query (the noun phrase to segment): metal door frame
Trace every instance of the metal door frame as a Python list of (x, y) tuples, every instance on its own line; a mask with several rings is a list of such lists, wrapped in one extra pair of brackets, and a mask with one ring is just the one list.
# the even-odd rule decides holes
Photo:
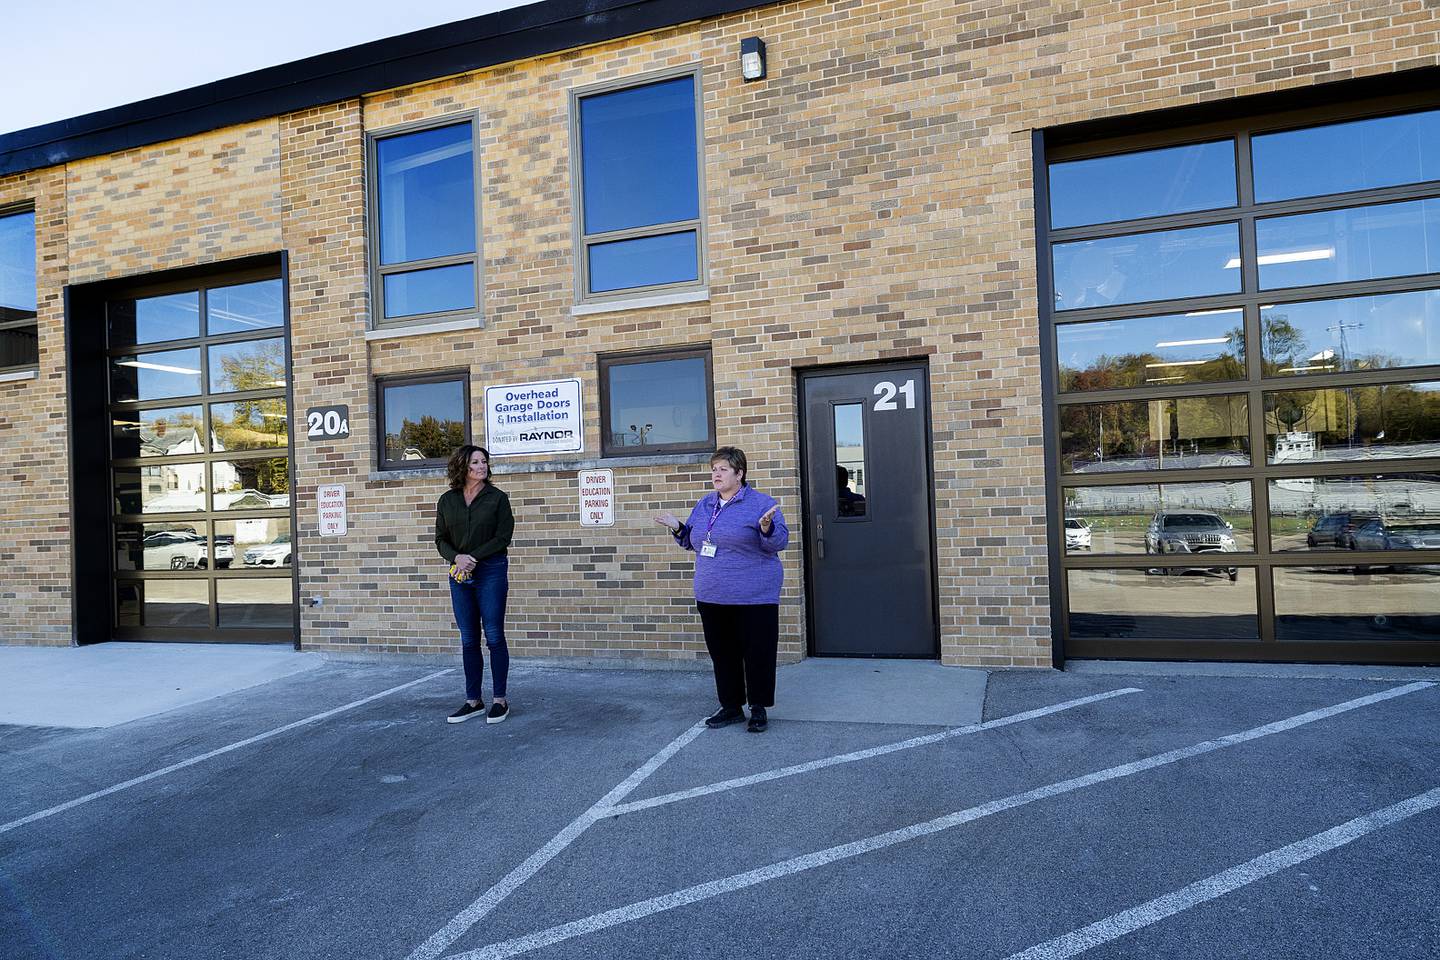
[[(907, 359), (860, 362), (801, 368), (795, 368), (795, 379), (801, 504), (802, 558), (805, 604), (806, 656), (819, 658), (937, 660), (941, 658), (936, 507), (935, 503), (933, 425), (931, 413), (931, 381), (928, 355)], [(929, 551), (930, 555), (932, 651), (930, 655), (834, 654), (817, 653), (815, 642), (815, 603), (811, 547), (813, 535), (809, 486), (807, 412), (805, 383), (813, 379), (919, 367), (925, 389), (924, 431)]]

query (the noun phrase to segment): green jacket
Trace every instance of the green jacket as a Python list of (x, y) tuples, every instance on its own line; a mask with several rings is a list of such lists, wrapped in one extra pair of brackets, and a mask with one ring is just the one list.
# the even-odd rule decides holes
[(435, 543), (440, 554), (452, 564), (458, 554), (468, 554), (478, 560), (505, 553), (513, 538), (514, 520), (507, 493), (488, 482), (467, 508), (462, 491), (449, 490), (438, 499), (435, 526)]

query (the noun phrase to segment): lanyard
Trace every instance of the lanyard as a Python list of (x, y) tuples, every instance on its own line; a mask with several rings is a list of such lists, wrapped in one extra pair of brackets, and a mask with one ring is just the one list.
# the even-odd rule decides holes
[(705, 542), (711, 542), (711, 532), (717, 521), (721, 511), (724, 507), (737, 501), (742, 494), (738, 490), (735, 495), (728, 501), (722, 501), (717, 492), (717, 504), (713, 512), (708, 524), (705, 538)]

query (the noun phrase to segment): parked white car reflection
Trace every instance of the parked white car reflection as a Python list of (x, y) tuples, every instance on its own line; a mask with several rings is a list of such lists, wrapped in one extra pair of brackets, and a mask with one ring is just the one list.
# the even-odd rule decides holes
[(292, 557), (291, 538), (287, 532), (276, 537), (271, 543), (247, 549), (244, 554), (243, 562), (246, 567), (265, 567), (290, 566)]
[(176, 530), (158, 532), (145, 537), (142, 542), (143, 558), (143, 570), (167, 569), (191, 569), (208, 567), (208, 552), (205, 537), (193, 532)]
[[(1201, 511), (1158, 511), (1150, 522), (1146, 535), (1146, 552), (1150, 554), (1181, 554), (1234, 553), (1237, 549), (1232, 525), (1217, 514)], [(1193, 567), (1189, 568), (1169, 568), (1169, 572), (1180, 573), (1186, 569), (1223, 571), (1234, 582), (1238, 577), (1238, 567)]]
[(1092, 532), (1088, 521), (1080, 518), (1066, 518), (1064, 522), (1065, 540), (1065, 546), (1067, 550), (1088, 550), (1092, 548)]

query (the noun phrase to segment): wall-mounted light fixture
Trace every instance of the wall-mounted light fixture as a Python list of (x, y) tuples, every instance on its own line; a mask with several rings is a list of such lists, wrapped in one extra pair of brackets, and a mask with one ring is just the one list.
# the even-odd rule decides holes
[(748, 82), (766, 78), (766, 49), (764, 41), (757, 37), (743, 38), (741, 44), (741, 70), (744, 80)]

